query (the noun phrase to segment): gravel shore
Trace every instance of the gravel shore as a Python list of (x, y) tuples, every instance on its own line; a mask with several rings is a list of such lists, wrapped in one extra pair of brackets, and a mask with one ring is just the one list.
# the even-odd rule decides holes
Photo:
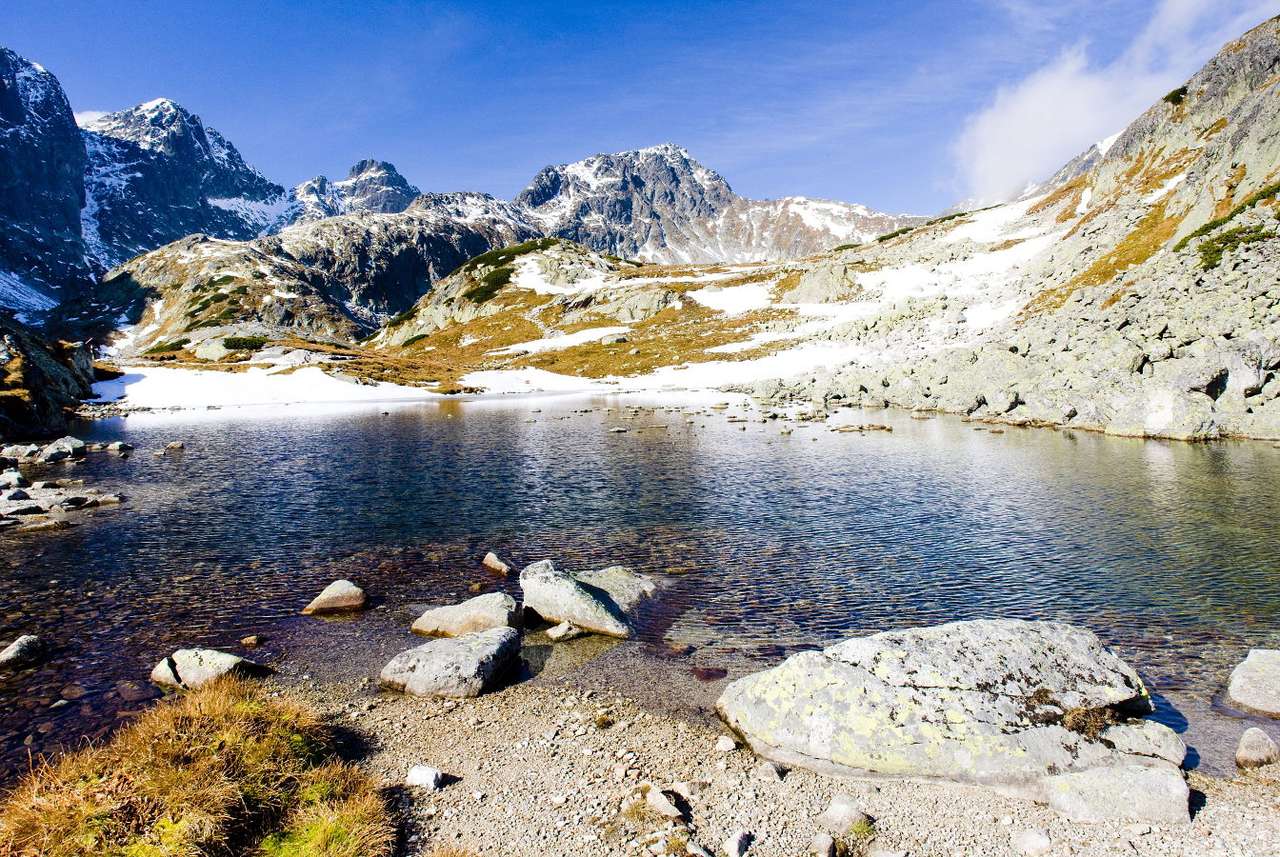
[[(688, 842), (719, 856), (726, 839), (742, 830), (751, 835), (750, 857), (799, 857), (807, 854), (820, 827), (816, 820), (835, 794), (846, 793), (876, 824), (873, 839), (848, 842), (854, 854), (883, 855), (1112, 855), (1116, 854), (1261, 857), (1280, 854), (1280, 772), (1276, 766), (1226, 781), (1192, 773), (1194, 821), (1174, 828), (1127, 824), (1086, 825), (1069, 822), (1045, 808), (972, 786), (892, 780), (839, 780), (796, 769), (774, 777), (749, 750), (717, 751), (717, 739), (727, 733), (698, 705), (657, 709), (645, 695), (600, 686), (603, 673), (616, 673), (621, 663), (615, 648), (600, 658), (601, 644), (589, 639), (557, 646), (538, 675), (473, 700), (453, 701), (408, 697), (380, 691), (374, 679), (345, 674), (316, 678), (305, 657), (284, 662), (275, 682), (279, 692), (311, 704), (350, 732), (353, 751), (365, 766), (392, 787), (403, 818), (405, 855), (432, 855), (436, 849), (455, 848), (481, 855), (565, 855), (685, 854)], [(621, 810), (643, 783), (680, 790), (683, 819), (672, 821), (646, 809)], [(420, 763), (441, 769), (449, 779), (438, 792), (402, 787), (409, 768)]]

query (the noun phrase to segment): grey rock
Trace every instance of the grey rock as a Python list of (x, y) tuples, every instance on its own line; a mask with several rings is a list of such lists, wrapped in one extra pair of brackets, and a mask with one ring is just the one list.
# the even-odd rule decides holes
[(1235, 754), (1235, 760), (1238, 767), (1245, 769), (1260, 767), (1280, 761), (1280, 749), (1272, 738), (1260, 729), (1256, 727), (1250, 727), (1242, 735)]
[(380, 680), (384, 686), (413, 695), (461, 698), (473, 697), (481, 694), (497, 675), (517, 657), (520, 646), (520, 634), (513, 628), (496, 628), (455, 638), (436, 639), (396, 655), (381, 671)]
[(47, 648), (37, 635), (22, 635), (0, 651), (0, 669), (16, 670), (38, 664), (47, 654)]
[(568, 622), (592, 632), (625, 639), (631, 636), (631, 629), (623, 613), (606, 591), (584, 584), (569, 574), (558, 570), (550, 560), (544, 560), (526, 567), (520, 574), (520, 585), (523, 591), (525, 608), (533, 610), (544, 619), (555, 622)]
[(810, 857), (836, 857), (837, 853), (837, 847), (835, 839), (828, 833), (818, 832), (812, 839), (809, 850)]
[(494, 552), (491, 551), (486, 553), (482, 561), (483, 566), (498, 575), (504, 576), (508, 574), (511, 569), (509, 565), (501, 560)]
[(727, 857), (743, 857), (747, 852), (754, 838), (749, 832), (740, 830), (732, 833), (727, 837), (722, 846), (722, 850)]
[(439, 769), (425, 765), (414, 765), (409, 769), (405, 782), (408, 787), (419, 788), (429, 791), (437, 791), (444, 786), (444, 774)]
[(586, 634), (587, 632), (569, 622), (561, 622), (561, 623), (546, 630), (546, 636), (555, 642), (563, 642), (575, 639)]
[(1253, 649), (1231, 674), (1228, 685), (1228, 697), (1232, 703), (1245, 709), (1274, 717), (1280, 717), (1280, 650)]
[(412, 631), (417, 634), (453, 637), (494, 628), (518, 626), (520, 611), (514, 599), (503, 593), (487, 593), (458, 604), (430, 609), (421, 614), (412, 626)]
[(198, 688), (223, 676), (257, 677), (267, 673), (266, 668), (254, 662), (232, 654), (216, 650), (200, 649), (180, 649), (157, 664), (150, 674), (150, 678), (153, 683), (165, 686), (192, 689)]
[[(884, 633), (846, 641), (823, 651), (798, 653), (774, 668), (730, 683), (717, 704), (721, 717), (761, 755), (781, 763), (836, 774), (876, 773), (978, 782), (1041, 800), (1052, 783), (1078, 783), (1079, 789), (1114, 775), (1116, 790), (1127, 788), (1140, 778), (1128, 772), (1135, 766), (1174, 773), (1185, 749), (1167, 726), (1129, 718), (1151, 711), (1150, 699), (1136, 673), (1086, 630), (1058, 623), (988, 620)], [(1106, 708), (1121, 717), (1114, 747), (1068, 728), (1067, 711)], [(1187, 812), (1185, 795), (1176, 809), (1177, 790), (1162, 776), (1155, 779), (1150, 801), (1164, 800), (1164, 818)]]
[(1186, 823), (1190, 821), (1189, 806), (1190, 792), (1182, 772), (1173, 765), (1162, 763), (1096, 768), (1050, 776), (1043, 781), (1044, 799), (1048, 806), (1076, 822), (1096, 822), (1122, 820), (1160, 824)]
[(1041, 829), (1023, 829), (1011, 834), (1011, 845), (1016, 852), (1027, 857), (1038, 857), (1052, 850), (1053, 844), (1047, 832)]
[(815, 823), (823, 830), (837, 837), (842, 837), (848, 834), (853, 828), (861, 823), (870, 823), (870, 818), (861, 810), (853, 797), (845, 793), (836, 793), (832, 798), (827, 807), (820, 815), (815, 818)]
[(30, 483), (19, 470), (7, 470), (0, 473), (0, 489), (15, 489), (23, 487), (29, 487)]
[(303, 614), (307, 615), (354, 611), (362, 609), (366, 602), (366, 596), (363, 590), (349, 580), (338, 580), (331, 583), (302, 610)]

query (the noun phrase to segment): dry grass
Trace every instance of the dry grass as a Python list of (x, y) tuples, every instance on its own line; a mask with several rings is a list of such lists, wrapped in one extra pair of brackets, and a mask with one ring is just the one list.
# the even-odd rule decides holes
[[(1162, 201), (1153, 208), (1119, 244), (1072, 280), (1058, 287), (1044, 290), (1029, 302), (1022, 312), (1027, 315), (1061, 308), (1075, 291), (1084, 288), (1098, 286), (1109, 282), (1122, 272), (1145, 262), (1172, 239), (1182, 219), (1182, 215), (1165, 215), (1166, 204)], [(1119, 298), (1119, 291), (1107, 299), (1112, 303)]]
[(1093, 740), (1098, 740), (1102, 733), (1110, 726), (1118, 722), (1120, 718), (1111, 708), (1076, 708), (1068, 710), (1063, 717), (1063, 726), (1069, 730), (1085, 736)]
[(297, 706), (265, 698), (257, 685), (239, 680), (223, 680), (149, 710), (105, 745), (85, 749), (34, 769), (5, 798), (0, 809), (0, 854), (16, 857), (83, 857), (108, 854), (123, 857), (203, 857), (207, 855), (263, 854), (278, 857), (376, 857), (389, 854), (393, 831), (381, 799), (369, 779), (350, 766), (329, 759), (333, 742), (328, 730), (309, 712)]
[(1082, 198), (1083, 192), (1087, 184), (1087, 177), (1081, 176), (1061, 186), (1049, 194), (1045, 198), (1028, 209), (1028, 214), (1033, 215), (1041, 213), (1062, 205), (1062, 209), (1057, 216), (1057, 222), (1061, 224), (1072, 217)]

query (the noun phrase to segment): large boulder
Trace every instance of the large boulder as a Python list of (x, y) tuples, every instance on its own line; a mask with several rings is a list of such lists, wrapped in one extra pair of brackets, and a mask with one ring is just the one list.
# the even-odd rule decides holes
[(1274, 717), (1280, 717), (1280, 650), (1254, 649), (1249, 651), (1246, 659), (1235, 668), (1231, 674), (1228, 686), (1228, 695), (1232, 703), (1242, 708)]
[(545, 620), (553, 622), (569, 622), (579, 627), (596, 633), (625, 639), (631, 637), (632, 631), (623, 611), (608, 591), (579, 579), (556, 568), (552, 561), (544, 560), (528, 566), (521, 571), (519, 580), (523, 593), (525, 607), (534, 611)]
[(37, 457), (37, 461), (48, 463), (74, 458), (80, 458), (86, 455), (87, 447), (84, 441), (71, 436), (65, 436), (50, 443), (43, 448)]
[(380, 681), (385, 687), (414, 695), (462, 698), (478, 696), (502, 670), (514, 661), (520, 651), (520, 635), (514, 628), (502, 627), (450, 639), (436, 639), (396, 655), (381, 671)]
[(412, 625), (412, 631), (418, 635), (454, 637), (495, 628), (514, 627), (520, 618), (520, 609), (512, 597), (503, 593), (487, 593), (458, 604), (429, 609), (422, 613)]
[[(1055, 793), (1059, 804), (1082, 817), (1106, 810), (1090, 796), (1113, 776), (1118, 789), (1148, 777), (1157, 783), (1149, 802), (1112, 800), (1113, 816), (1160, 822), (1187, 818), (1187, 791), (1174, 787), (1186, 747), (1168, 727), (1138, 718), (1152, 709), (1149, 697), (1137, 674), (1087, 630), (1060, 623), (989, 619), (893, 632), (852, 639), (823, 650), (796, 654), (775, 668), (739, 679), (726, 688), (717, 705), (720, 716), (760, 754), (781, 763), (838, 775), (884, 774), (982, 783), (1048, 803)], [(1053, 779), (1078, 772), (1092, 772), (1082, 779)], [(1155, 770), (1133, 773), (1135, 767)]]
[(364, 608), (366, 597), (364, 591), (349, 580), (337, 580), (330, 584), (303, 609), (302, 613), (308, 615), (354, 611)]
[(624, 566), (612, 566), (599, 570), (576, 573), (572, 575), (579, 583), (605, 591), (621, 611), (628, 613), (643, 601), (653, 597), (656, 591), (656, 585), (651, 577), (639, 574)]
[(267, 668), (247, 659), (228, 653), (210, 649), (179, 649), (156, 665), (150, 676), (152, 682), (164, 686), (192, 689), (197, 688), (225, 675), (245, 677), (258, 677), (268, 672)]

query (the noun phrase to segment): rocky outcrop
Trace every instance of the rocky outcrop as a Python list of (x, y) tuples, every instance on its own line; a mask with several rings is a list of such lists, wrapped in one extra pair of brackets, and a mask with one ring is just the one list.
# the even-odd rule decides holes
[(523, 592), (525, 609), (533, 611), (544, 620), (555, 623), (565, 622), (592, 632), (625, 639), (632, 635), (632, 630), (623, 610), (606, 590), (587, 583), (566, 572), (557, 569), (551, 560), (544, 560), (525, 567), (520, 574), (520, 585)]
[(436, 639), (396, 655), (381, 671), (380, 680), (383, 686), (412, 695), (463, 698), (478, 696), (517, 658), (520, 647), (520, 634), (515, 629), (503, 627), (457, 637)]
[(93, 370), (87, 347), (80, 343), (51, 342), (0, 311), (0, 440), (54, 435), (66, 429), (69, 411), (92, 392)]
[(188, 689), (195, 689), (226, 675), (245, 677), (259, 677), (268, 672), (266, 668), (254, 662), (229, 653), (208, 649), (179, 649), (156, 665), (150, 676), (151, 682), (164, 686)]
[[(784, 764), (836, 774), (876, 774), (977, 782), (1031, 797), (1084, 821), (1102, 815), (1152, 821), (1187, 820), (1187, 789), (1178, 769), (1186, 749), (1171, 729), (1140, 717), (1152, 708), (1138, 675), (1086, 630), (1058, 623), (994, 620), (955, 623), (852, 639), (823, 650), (794, 655), (775, 668), (731, 682), (716, 705), (721, 717), (761, 755)], [(1129, 784), (1147, 793), (1140, 803), (1103, 799), (1108, 788)]]
[(503, 593), (487, 593), (458, 604), (439, 607), (426, 610), (414, 622), (411, 629), (414, 633), (429, 636), (455, 637), (495, 628), (514, 627), (519, 624), (520, 608), (512, 597)]

